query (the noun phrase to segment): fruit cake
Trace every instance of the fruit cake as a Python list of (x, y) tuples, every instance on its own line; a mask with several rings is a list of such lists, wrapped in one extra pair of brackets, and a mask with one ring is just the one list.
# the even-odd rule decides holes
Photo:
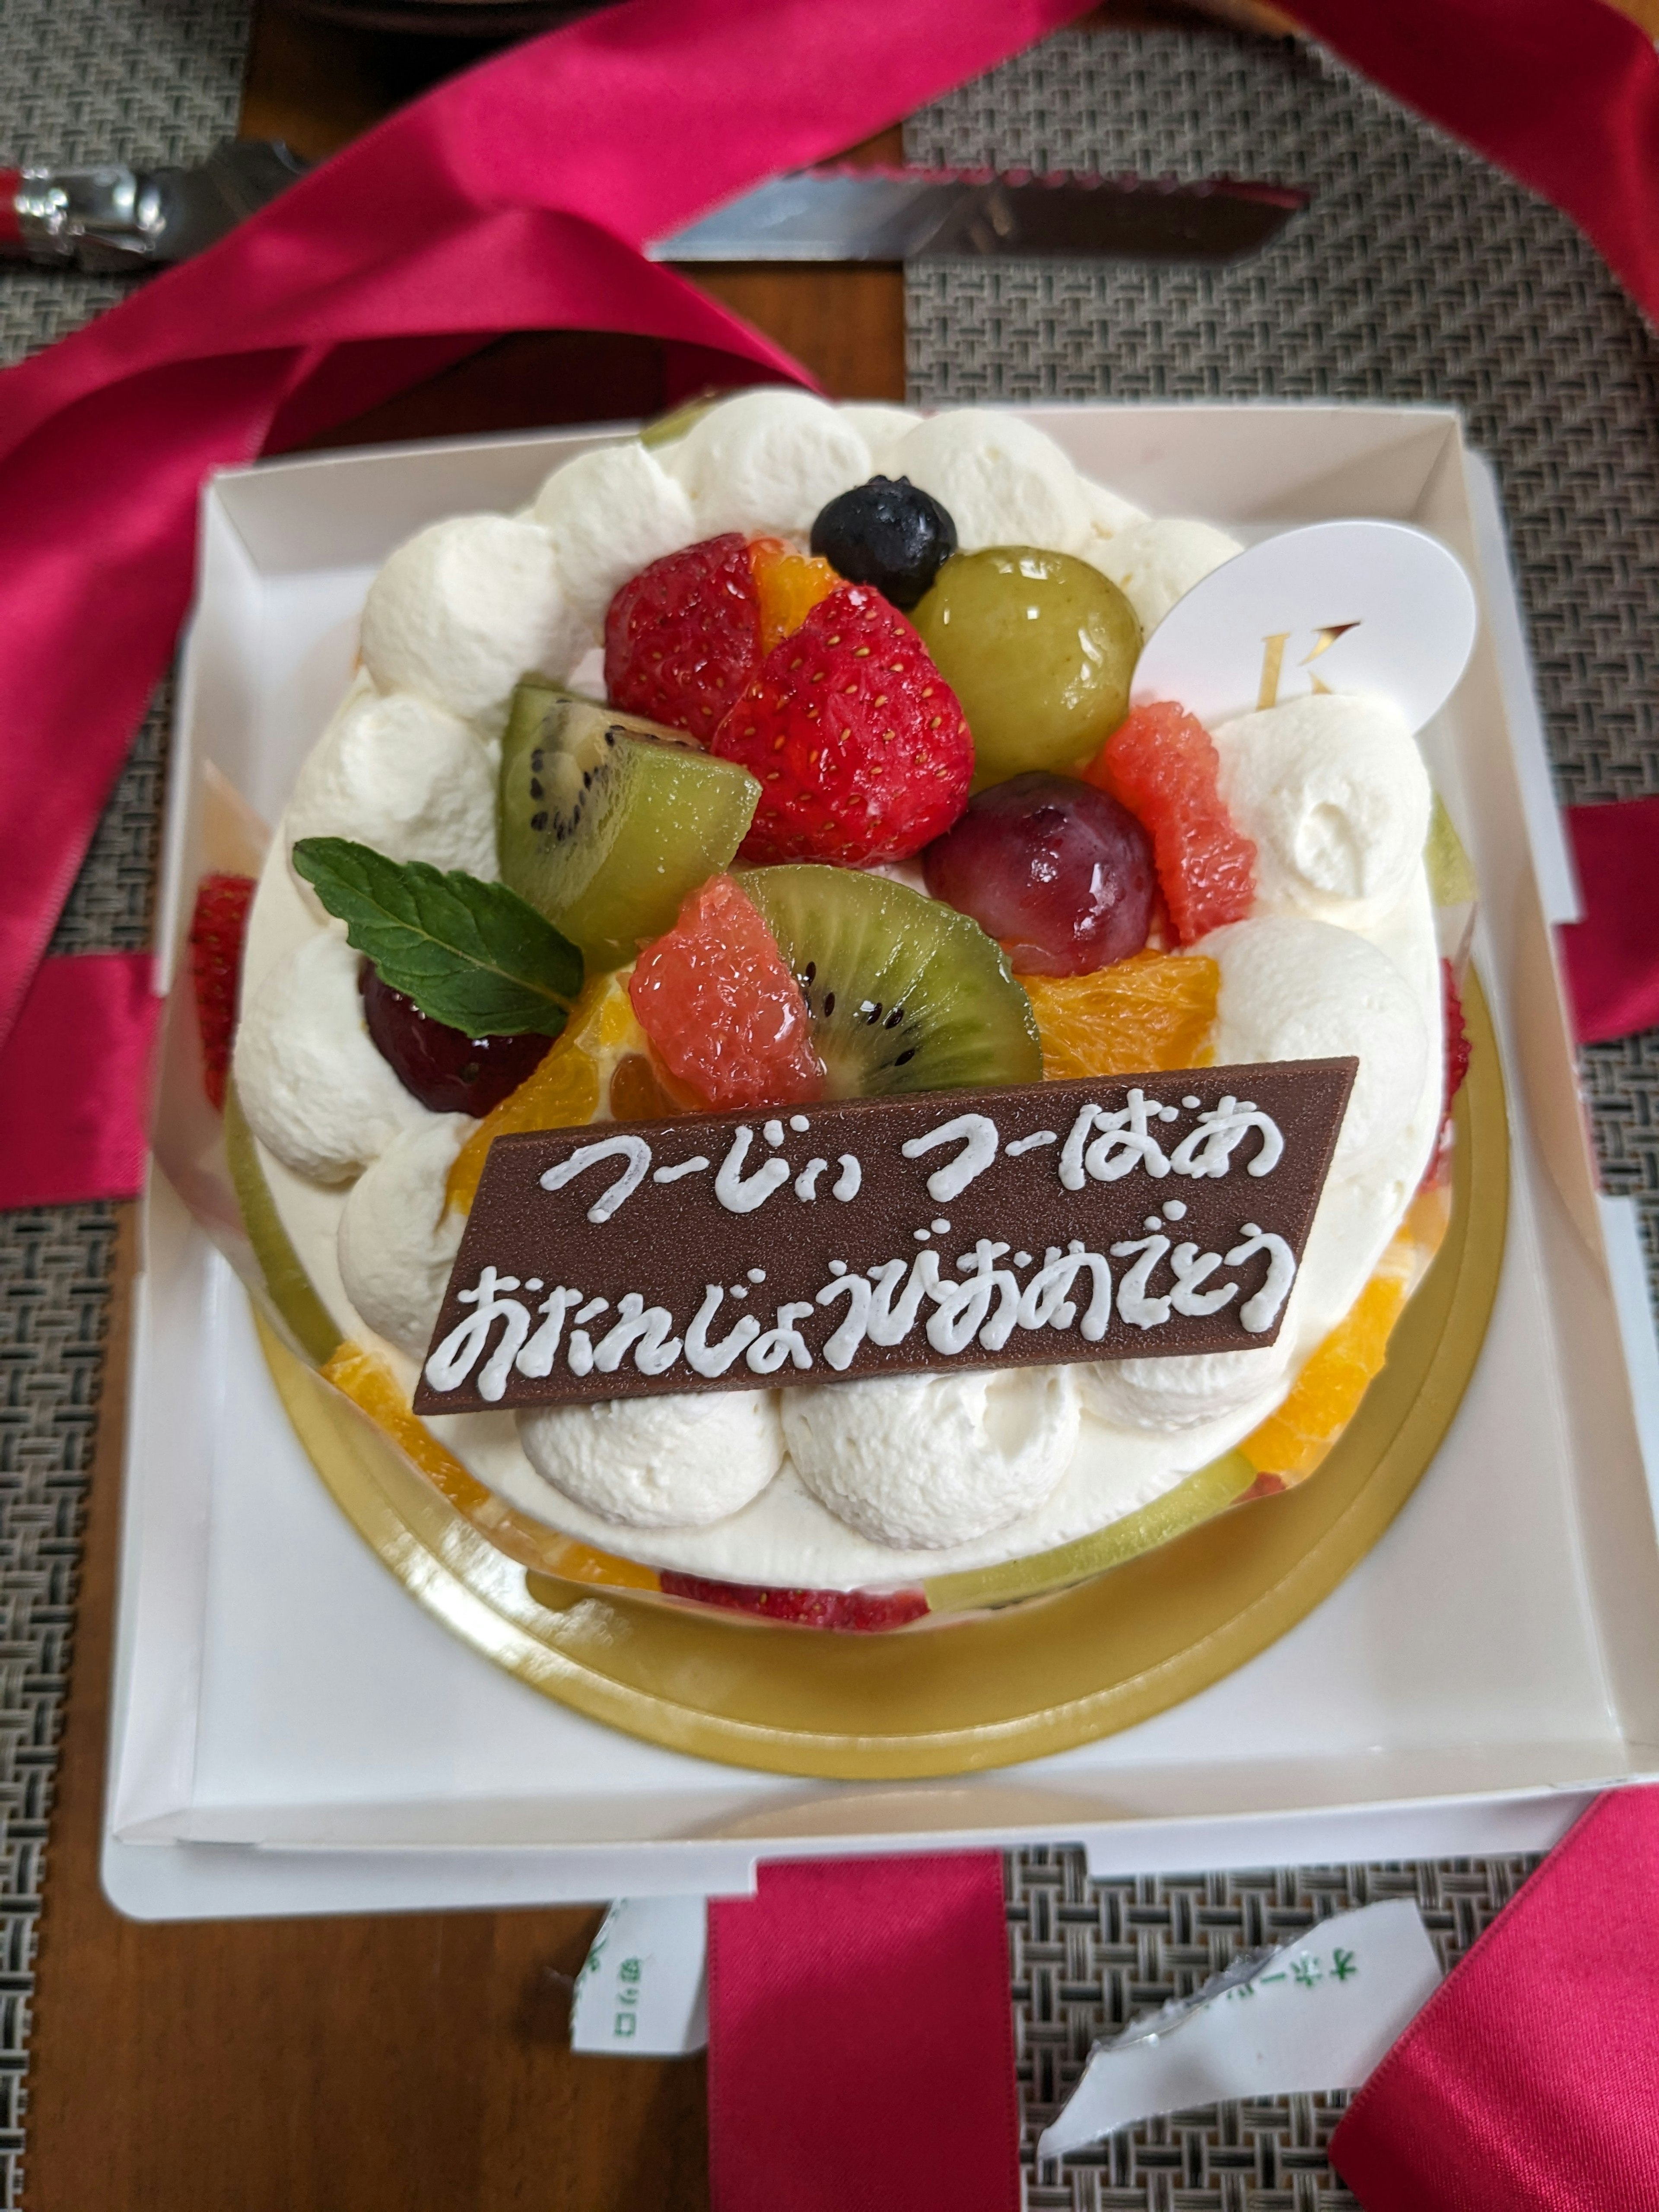
[[(1206, 729), (1176, 701), (1129, 704), (1141, 642), (1184, 592), (1241, 549), (1207, 522), (1145, 516), (1017, 416), (971, 408), (927, 416), (763, 389), (561, 463), (526, 512), (443, 520), (394, 551), (367, 593), (356, 679), (301, 771), (248, 913), (227, 1131), (245, 1210), (289, 1321), (343, 1389), (482, 1526), (570, 1575), (834, 1627), (890, 1627), (963, 1601), (1089, 1571), (1218, 1508), (1308, 1474), (1354, 1410), (1429, 1251), (1457, 1022), (1423, 860), (1435, 801), (1410, 726), (1385, 698), (1316, 692)], [(785, 1115), (808, 1103), (1333, 1055), (1358, 1062), (1331, 1169), (1278, 1340), (1251, 1350), (682, 1393), (416, 1419), (410, 1401), (489, 1146), (505, 1133), (750, 1109), (783, 1141)], [(234, 884), (203, 887), (198, 965), (210, 1081), (223, 1084), (229, 1023), (224, 944), (243, 911)]]

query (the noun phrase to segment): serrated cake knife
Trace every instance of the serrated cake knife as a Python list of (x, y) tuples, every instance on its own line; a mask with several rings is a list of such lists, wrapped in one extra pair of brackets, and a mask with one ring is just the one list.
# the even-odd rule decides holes
[[(773, 179), (647, 249), (652, 259), (678, 263), (890, 264), (942, 254), (1224, 263), (1259, 251), (1308, 200), (1297, 189), (1225, 178), (1185, 183), (1088, 175), (830, 167)], [(74, 169), (0, 167), (0, 256), (50, 265), (138, 273), (203, 250), (304, 173), (307, 165), (280, 143), (228, 141), (196, 168), (137, 172), (121, 163)]]

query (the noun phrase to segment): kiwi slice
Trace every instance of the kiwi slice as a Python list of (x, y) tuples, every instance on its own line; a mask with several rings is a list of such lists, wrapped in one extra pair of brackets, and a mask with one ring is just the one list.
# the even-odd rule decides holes
[(580, 947), (590, 974), (618, 967), (635, 958), (640, 945), (670, 928), (686, 895), (730, 862), (750, 823), (761, 787), (747, 770), (706, 754), (684, 734), (530, 678), (516, 688), (502, 744), (498, 804), (501, 878)]
[(1030, 1005), (996, 944), (968, 916), (887, 878), (822, 865), (801, 863), (744, 871), (738, 879), (763, 915), (800, 984), (812, 1017), (814, 1044), (827, 1069), (827, 1097), (846, 1098), (1039, 1081), (1042, 1073), (1041, 1048)]

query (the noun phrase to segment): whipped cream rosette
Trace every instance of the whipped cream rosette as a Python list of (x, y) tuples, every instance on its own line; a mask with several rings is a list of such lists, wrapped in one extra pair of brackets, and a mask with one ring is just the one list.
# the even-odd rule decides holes
[[(762, 390), (712, 406), (666, 440), (622, 441), (556, 469), (527, 512), (435, 523), (393, 555), (368, 592), (358, 675), (301, 773), (249, 908), (224, 1133), (267, 1300), (309, 1358), (495, 1546), (540, 1571), (825, 1627), (899, 1627), (1058, 1588), (1315, 1469), (1356, 1408), (1446, 1221), (1449, 1092), (1462, 1065), (1455, 991), (1473, 889), (1404, 711), (1387, 684), (1252, 671), (1233, 712), (1193, 714), (1177, 683), (1138, 689), (1144, 642), (1241, 548), (1206, 521), (1145, 515), (1018, 419), (978, 409), (922, 416)], [(653, 1224), (629, 1247), (640, 1288), (590, 1287), (554, 1237), (507, 1269), (478, 1243), (512, 1159), (546, 1167), (606, 1148), (634, 1137)], [(1261, 1221), (1210, 1232), (1200, 1200), (1247, 1216), (1249, 1149), (1203, 1152), (1199, 1120), (1272, 1121), (1239, 1073), (1290, 1062), (1348, 1071), (1295, 1238)], [(856, 1237), (861, 1131), (912, 1111), (991, 1127), (1006, 1230), (973, 1229), (969, 1189)], [(1054, 1228), (1066, 1128), (1000, 1121), (998, 1100), (1082, 1097), (1108, 1164), (1127, 1121), (1147, 1136), (1137, 1181), (1077, 1170), (1084, 1197), (1123, 1206), (1092, 1336), (1085, 1244)], [(848, 1230), (804, 1298), (782, 1287), (806, 1221)], [(1270, 1321), (1255, 1338), (1236, 1316), (1265, 1310), (1267, 1251), (1286, 1254)], [(866, 1348), (838, 1367), (824, 1348), (855, 1308)], [(227, 954), (198, 957), (203, 1006), (224, 1002)], [(651, 1270), (674, 1261), (692, 1289), (653, 1307)]]

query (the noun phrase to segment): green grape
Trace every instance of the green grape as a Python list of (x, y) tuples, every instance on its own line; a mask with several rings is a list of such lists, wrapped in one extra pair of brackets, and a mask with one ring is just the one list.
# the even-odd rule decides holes
[(1030, 770), (1073, 769), (1093, 757), (1127, 713), (1131, 680), (1142, 641), (1137, 617), (1121, 592), (1089, 563), (1066, 555), (1014, 545), (950, 558), (910, 617), (936, 664), (962, 703), (975, 747), (975, 790)]

